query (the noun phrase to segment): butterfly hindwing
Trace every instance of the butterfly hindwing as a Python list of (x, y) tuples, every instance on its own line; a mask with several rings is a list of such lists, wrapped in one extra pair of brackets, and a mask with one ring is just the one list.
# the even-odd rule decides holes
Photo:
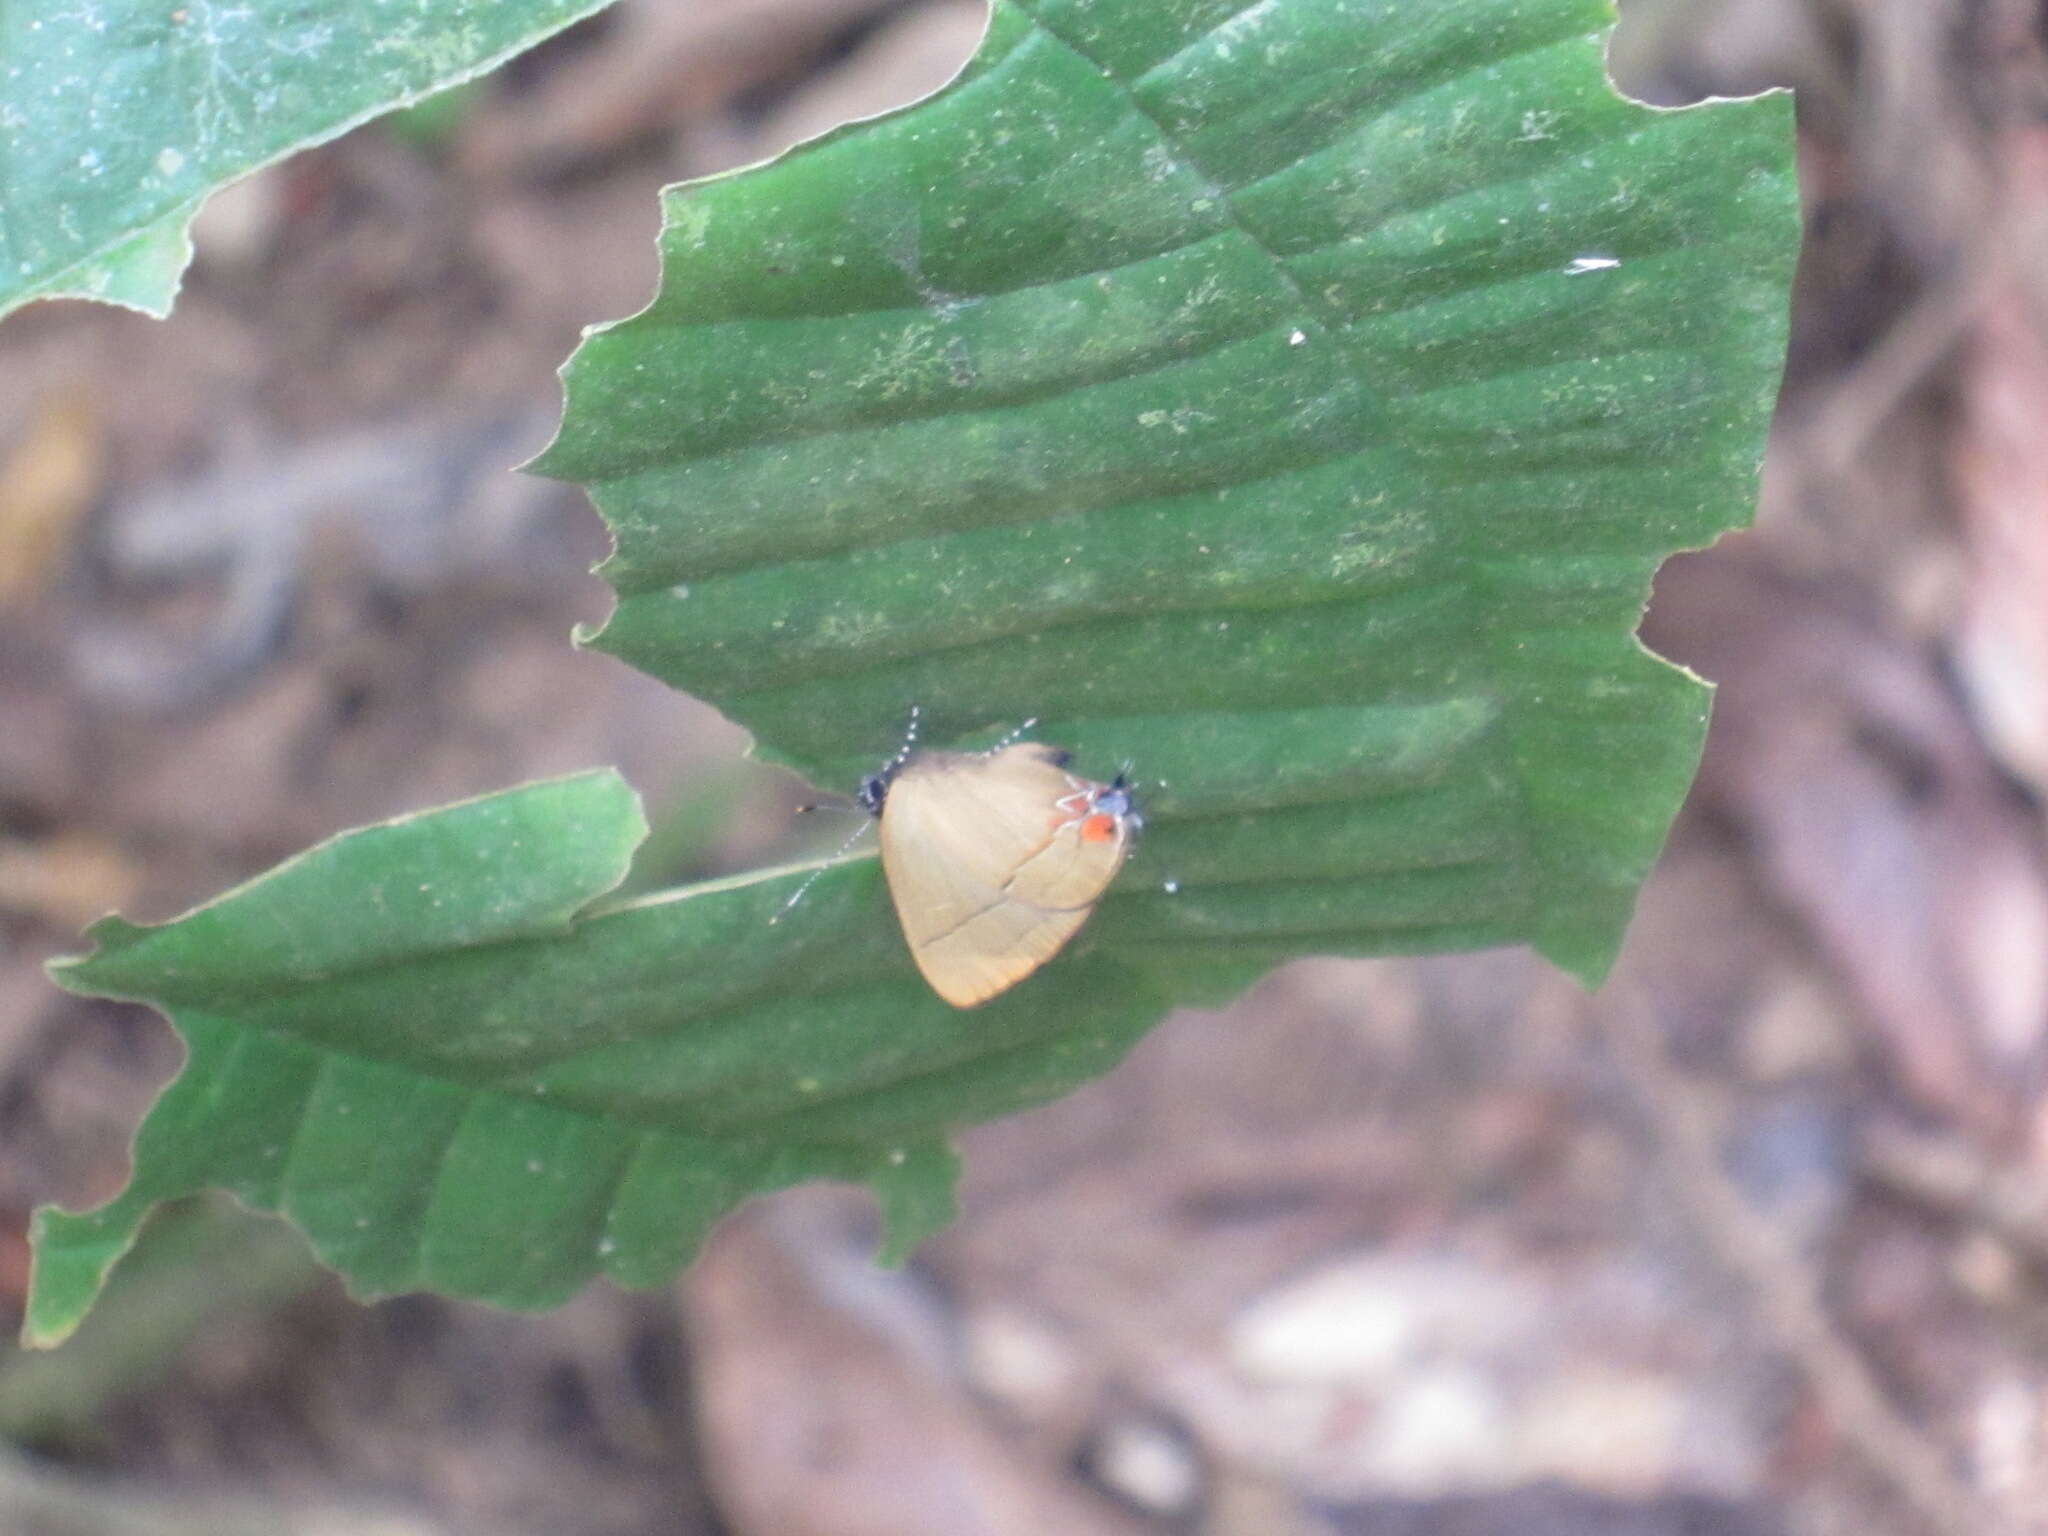
[(919, 753), (905, 762), (889, 784), (881, 815), (881, 852), (887, 884), (913, 958), (936, 992), (957, 1007), (972, 1007), (1015, 984), (1047, 961), (1079, 930), (1119, 869), (1129, 847), (1128, 818), (1091, 814), (1094, 794), (1104, 788), (1065, 772), (1063, 755), (1042, 743), (1018, 743), (987, 754)]

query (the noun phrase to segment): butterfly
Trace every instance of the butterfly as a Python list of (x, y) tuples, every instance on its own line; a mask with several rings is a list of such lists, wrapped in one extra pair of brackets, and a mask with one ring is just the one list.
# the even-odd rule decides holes
[(1144, 822), (1123, 773), (1105, 784), (1068, 772), (1069, 753), (1039, 742), (1008, 741), (981, 753), (917, 750), (907, 743), (897, 757), (862, 782), (856, 799), (879, 820), (882, 865), (893, 904), (914, 961), (935, 992), (954, 1007), (972, 1008), (1010, 988), (1050, 960), (1083, 926), (1125, 861)]

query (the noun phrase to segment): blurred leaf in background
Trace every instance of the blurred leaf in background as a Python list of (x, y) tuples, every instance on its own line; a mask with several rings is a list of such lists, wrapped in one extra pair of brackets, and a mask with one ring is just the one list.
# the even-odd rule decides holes
[(489, 6), (319, 0), (286, 8), (196, 0), (88, 0), (75, 6), (15, 5), (0, 11), (0, 315), (32, 299), (84, 296), (167, 315), (192, 254), (187, 228), (208, 194), (266, 164), (483, 73), (601, 6), (605, 0), (496, 0)]

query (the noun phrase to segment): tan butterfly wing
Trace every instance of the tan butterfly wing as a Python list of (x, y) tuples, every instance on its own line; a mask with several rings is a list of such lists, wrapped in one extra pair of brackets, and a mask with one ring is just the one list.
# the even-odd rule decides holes
[(1128, 826), (1117, 818), (1111, 836), (1084, 835), (1083, 805), (1072, 798), (1095, 787), (1064, 772), (1057, 751), (1040, 743), (1021, 743), (987, 754), (923, 753), (909, 760), (890, 783), (881, 813), (880, 844), (885, 875), (910, 952), (932, 989), (955, 1007), (974, 1007), (1012, 986), (1049, 960), (1083, 925), (1129, 852)]

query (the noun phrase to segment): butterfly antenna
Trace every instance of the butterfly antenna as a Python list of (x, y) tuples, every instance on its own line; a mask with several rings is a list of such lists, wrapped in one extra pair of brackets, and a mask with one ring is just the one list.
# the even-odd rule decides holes
[(1039, 723), (1037, 716), (1026, 719), (985, 750), (985, 755), (996, 753), (1015, 743)]
[(895, 774), (909, 759), (916, 747), (921, 719), (921, 707), (913, 702), (909, 707), (905, 732), (898, 750), (873, 777), (886, 781), (893, 778)]
[(867, 830), (867, 823), (865, 819), (839, 847), (830, 859), (811, 871), (794, 892), (767, 921), (774, 926), (796, 905), (826, 871), (838, 864)]

